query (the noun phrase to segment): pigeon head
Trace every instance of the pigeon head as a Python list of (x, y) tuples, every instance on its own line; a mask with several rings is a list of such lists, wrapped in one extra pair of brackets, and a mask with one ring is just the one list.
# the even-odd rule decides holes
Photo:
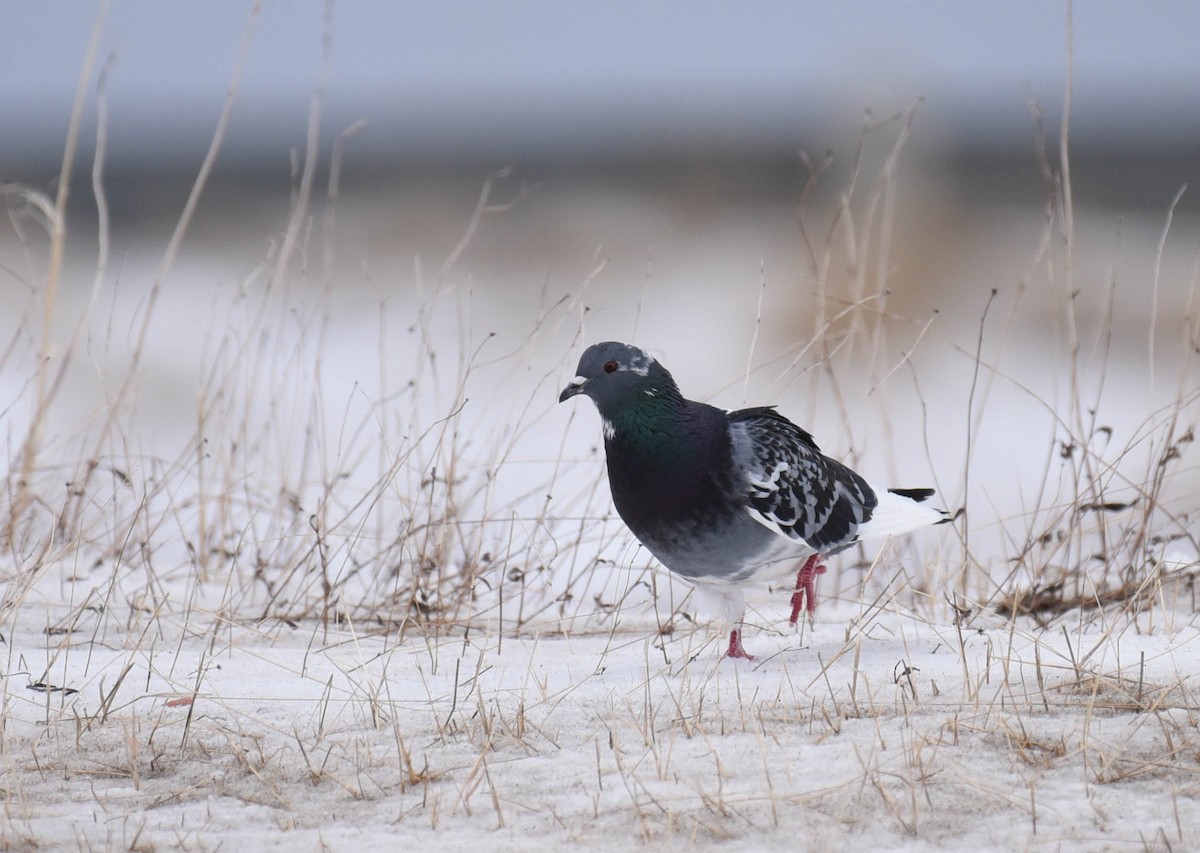
[(639, 348), (619, 342), (602, 342), (589, 347), (582, 355), (574, 377), (559, 396), (560, 402), (581, 394), (591, 398), (604, 416), (642, 399), (658, 398), (674, 399), (679, 397), (678, 389), (669, 372), (651, 356)]

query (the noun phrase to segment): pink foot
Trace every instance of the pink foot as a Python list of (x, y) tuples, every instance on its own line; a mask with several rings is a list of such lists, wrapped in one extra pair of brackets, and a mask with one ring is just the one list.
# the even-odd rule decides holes
[(746, 652), (741, 643), (740, 627), (731, 630), (730, 634), (729, 647), (727, 651), (726, 656), (730, 658), (740, 658), (750, 660), (754, 660), (753, 656)]
[(796, 625), (801, 610), (806, 609), (811, 619), (815, 614), (816, 607), (815, 590), (815, 576), (826, 573), (826, 567), (819, 562), (820, 554), (812, 554), (797, 574), (796, 590), (791, 599), (792, 609), (789, 621), (792, 625)]

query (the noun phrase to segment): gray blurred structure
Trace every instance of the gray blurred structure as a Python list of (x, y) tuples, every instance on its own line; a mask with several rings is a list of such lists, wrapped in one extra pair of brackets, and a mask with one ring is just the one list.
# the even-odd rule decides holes
[[(215, 192), (288, 193), (290, 149), (303, 148), (311, 95), (321, 86), (323, 143), (362, 118), (370, 124), (347, 149), (346, 190), (464, 173), (477, 183), (483, 174), (511, 164), (529, 183), (595, 184), (695, 202), (795, 199), (807, 176), (796, 154), (835, 150), (844, 164), (852, 156), (866, 108), (883, 117), (923, 100), (911, 147), (976, 202), (1030, 200), (1043, 190), (1033, 154), (1036, 133), (1029, 102), (1042, 104), (1054, 146), (1062, 107), (1068, 45), (1066, 4), (1035, 2), (977, 5), (771, 2), (753, 5), (615, 2), (588, 6), (529, 0), (501, 5), (407, 2), (308, 3), (267, 2), (253, 25), (237, 107), (215, 177)], [(1200, 52), (1194, 50), (1200, 7), (1190, 2), (1147, 4), (1079, 3), (1073, 12), (1074, 76), (1072, 131), (1078, 197), (1110, 206), (1163, 209), (1183, 181), (1195, 176), (1200, 132)], [(209, 142), (249, 19), (251, 3), (194, 4), (115, 0), (104, 16), (95, 67), (107, 66), (110, 201), (115, 222), (154, 220), (177, 209)], [(3, 13), (9, 45), (0, 58), (0, 179), (46, 187), (57, 172), (71, 105), (97, 9), (84, 4), (10, 4)], [(81, 140), (79, 179), (94, 143), (94, 78)], [(331, 38), (328, 65), (322, 59), (325, 33)]]

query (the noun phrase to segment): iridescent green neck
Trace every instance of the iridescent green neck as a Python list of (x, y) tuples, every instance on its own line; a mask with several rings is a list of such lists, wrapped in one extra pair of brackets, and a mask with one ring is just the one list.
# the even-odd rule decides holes
[(684, 413), (685, 402), (676, 390), (645, 389), (610, 412), (601, 411), (606, 445), (619, 445), (624, 453), (645, 457), (647, 464), (668, 464), (683, 460), (689, 443), (682, 439), (689, 429)]

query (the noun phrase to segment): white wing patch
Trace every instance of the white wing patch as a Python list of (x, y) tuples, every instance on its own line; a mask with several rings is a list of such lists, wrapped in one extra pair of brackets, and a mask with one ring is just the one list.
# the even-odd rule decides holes
[(616, 434), (616, 430), (614, 425), (609, 419), (602, 419), (602, 427), (603, 435), (606, 440), (610, 440), (614, 438)]
[(751, 477), (749, 483), (755, 490), (754, 497), (765, 497), (770, 494), (778, 491), (781, 477), (791, 469), (786, 461), (779, 461), (764, 479)]
[(790, 534), (781, 527), (779, 521), (772, 515), (766, 515), (760, 512), (750, 505), (746, 505), (745, 509), (752, 519), (779, 537), (810, 547), (797, 533)]

